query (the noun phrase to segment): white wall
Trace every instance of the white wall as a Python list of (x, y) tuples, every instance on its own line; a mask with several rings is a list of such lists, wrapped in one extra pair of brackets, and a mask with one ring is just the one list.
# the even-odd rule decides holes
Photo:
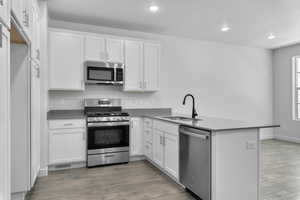
[[(182, 101), (185, 94), (190, 92), (195, 95), (197, 110), (200, 115), (243, 120), (251, 122), (268, 123), (272, 123), (273, 119), (273, 100), (271, 52), (269, 50), (239, 46), (227, 44), (202, 41), (166, 36), (109, 28), (58, 21), (50, 21), (50, 26), (52, 27), (73, 29), (74, 30), (95, 32), (156, 40), (160, 41), (162, 45), (162, 60), (160, 80), (160, 91), (156, 93), (145, 94), (139, 93), (123, 93), (120, 89), (116, 89), (112, 87), (98, 86), (88, 86), (86, 92), (50, 92), (50, 108), (60, 107), (64, 102), (69, 105), (74, 104), (76, 108), (76, 99), (82, 99), (86, 97), (120, 97), (125, 99), (125, 107), (172, 107), (176, 112), (191, 113), (191, 102), (186, 106), (182, 106)], [(272, 136), (272, 130), (264, 130), (265, 136)]]
[(283, 48), (277, 49), (273, 51), (273, 59), (274, 81), (274, 95), (275, 99), (274, 103), (275, 119), (276, 123), (278, 123), (282, 126), (280, 128), (276, 129), (275, 134), (277, 138), (283, 139), (291, 141), (300, 142), (300, 121), (294, 121), (292, 113), (293, 113), (292, 82), (292, 57), (300, 55), (300, 44), (295, 45)]

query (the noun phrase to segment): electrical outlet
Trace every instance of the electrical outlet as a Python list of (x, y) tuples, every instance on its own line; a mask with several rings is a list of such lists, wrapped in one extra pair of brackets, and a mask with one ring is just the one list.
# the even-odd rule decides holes
[(248, 150), (256, 150), (257, 148), (257, 142), (255, 141), (247, 141), (246, 148)]

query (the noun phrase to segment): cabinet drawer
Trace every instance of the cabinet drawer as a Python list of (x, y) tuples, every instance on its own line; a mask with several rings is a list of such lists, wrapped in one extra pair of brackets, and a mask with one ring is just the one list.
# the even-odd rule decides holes
[(179, 125), (173, 123), (165, 122), (166, 121), (153, 120), (153, 128), (161, 131), (169, 133), (178, 135), (179, 127)]
[(152, 145), (152, 137), (153, 137), (152, 133), (152, 129), (144, 129), (144, 137), (145, 141), (151, 143)]
[(49, 123), (49, 128), (50, 130), (57, 129), (68, 129), (81, 128), (85, 128), (85, 123), (87, 122), (83, 119), (75, 119), (70, 120), (50, 120)]
[(144, 118), (144, 128), (152, 128), (153, 126), (153, 120), (148, 118)]

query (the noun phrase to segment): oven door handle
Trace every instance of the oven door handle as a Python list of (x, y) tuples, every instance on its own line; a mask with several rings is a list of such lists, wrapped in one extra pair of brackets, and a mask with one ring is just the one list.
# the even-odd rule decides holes
[(126, 126), (128, 125), (129, 127), (130, 123), (129, 121), (124, 121), (126, 122), (106, 122), (90, 123), (90, 122), (86, 125), (89, 127), (103, 127), (118, 126)]

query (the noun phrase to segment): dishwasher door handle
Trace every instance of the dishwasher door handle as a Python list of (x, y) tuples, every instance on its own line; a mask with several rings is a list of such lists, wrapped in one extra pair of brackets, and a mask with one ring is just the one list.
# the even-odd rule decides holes
[(184, 130), (182, 130), (181, 128), (180, 133), (193, 137), (199, 138), (205, 140), (209, 139), (209, 135), (202, 135), (194, 133)]

